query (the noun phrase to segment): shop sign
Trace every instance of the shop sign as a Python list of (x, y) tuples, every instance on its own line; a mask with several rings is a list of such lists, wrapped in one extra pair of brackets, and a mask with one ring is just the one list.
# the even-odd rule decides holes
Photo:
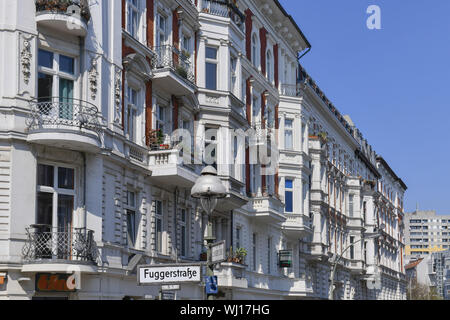
[(290, 250), (280, 250), (278, 254), (279, 258), (279, 267), (282, 268), (288, 268), (292, 267), (292, 251)]
[(37, 273), (36, 276), (36, 291), (41, 292), (72, 292), (76, 291), (76, 276), (69, 274), (41, 274)]

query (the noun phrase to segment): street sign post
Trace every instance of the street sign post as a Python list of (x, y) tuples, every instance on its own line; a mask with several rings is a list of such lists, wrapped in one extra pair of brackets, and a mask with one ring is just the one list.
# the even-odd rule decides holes
[(226, 261), (226, 252), (225, 241), (221, 241), (211, 245), (211, 259), (213, 264), (216, 264), (221, 262)]
[(163, 285), (186, 283), (200, 283), (202, 280), (202, 264), (159, 264), (161, 265), (138, 266), (137, 279), (138, 285)]

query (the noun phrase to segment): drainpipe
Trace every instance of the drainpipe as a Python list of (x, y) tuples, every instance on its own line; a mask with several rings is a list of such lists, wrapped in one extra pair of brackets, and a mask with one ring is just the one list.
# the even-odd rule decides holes
[(234, 230), (233, 221), (233, 210), (231, 210), (230, 213), (230, 247), (234, 246), (233, 245), (233, 228)]
[(86, 236), (87, 228), (87, 219), (86, 200), (86, 195), (87, 183), (86, 179), (87, 175), (86, 170), (87, 167), (86, 162), (86, 153), (84, 152), (82, 153), (83, 161), (83, 208), (82, 212), (83, 216), (83, 226), (85, 234)]
[(178, 246), (177, 229), (177, 204), (178, 194), (177, 196), (178, 191), (178, 187), (176, 187), (174, 193), (174, 245), (174, 250), (176, 258), (177, 261), (178, 259), (178, 249), (177, 251)]
[(305, 52), (300, 56), (300, 52), (298, 55), (298, 60), (299, 60), (308, 53), (310, 52), (311, 48), (312, 47), (308, 47), (307, 51)]

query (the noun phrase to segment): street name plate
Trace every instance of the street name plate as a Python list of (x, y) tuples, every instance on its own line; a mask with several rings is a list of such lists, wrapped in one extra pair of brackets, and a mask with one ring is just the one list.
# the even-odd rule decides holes
[(225, 241), (221, 241), (211, 245), (211, 255), (212, 263), (218, 263), (222, 262), (226, 260), (226, 254)]
[(201, 265), (193, 265), (173, 264), (168, 265), (161, 265), (143, 266), (139, 266), (138, 279), (138, 284), (147, 285), (168, 284), (191, 283), (199, 283), (202, 281), (201, 274)]
[(162, 285), (161, 288), (162, 291), (175, 291), (180, 290), (180, 285)]

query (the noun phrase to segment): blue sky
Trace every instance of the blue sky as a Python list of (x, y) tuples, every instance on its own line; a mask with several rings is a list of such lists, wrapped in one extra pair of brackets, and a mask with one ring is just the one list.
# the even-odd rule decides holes
[[(420, 210), (436, 210), (438, 214), (450, 214), (450, 24), (450, 1), (446, 0), (347, 0), (343, 1), (327, 0), (279, 0), (293, 17), (311, 44), (313, 48), (300, 62), (342, 114), (348, 114), (378, 154), (382, 155), (392, 168), (408, 187), (405, 199), (405, 211), (414, 211), (418, 202)], [(365, 12), (370, 5), (378, 5), (381, 10), (381, 30), (369, 30), (365, 24), (369, 15)]]

